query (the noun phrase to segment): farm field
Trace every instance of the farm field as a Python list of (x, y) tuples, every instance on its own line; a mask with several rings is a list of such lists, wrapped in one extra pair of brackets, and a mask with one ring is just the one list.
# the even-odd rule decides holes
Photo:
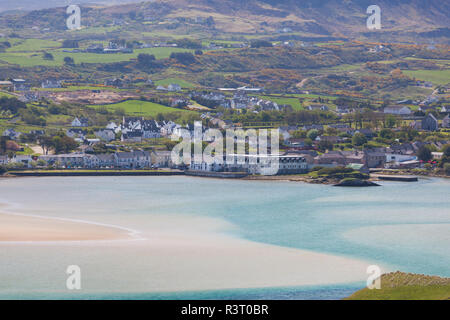
[(112, 111), (123, 109), (126, 114), (137, 116), (141, 116), (156, 117), (157, 114), (164, 114), (176, 112), (180, 112), (183, 114), (191, 114), (189, 113), (197, 114), (194, 112), (182, 109), (168, 107), (158, 104), (152, 102), (133, 100), (129, 100), (120, 103), (107, 105), (92, 105), (89, 107), (96, 108), (105, 108)]
[(285, 98), (281, 97), (279, 98), (271, 96), (261, 96), (260, 98), (268, 100), (276, 103), (279, 105), (291, 105), (294, 110), (303, 110), (304, 108), (302, 107), (300, 102), (299, 99), (295, 98)]
[[(64, 63), (64, 58), (69, 57), (74, 58), (75, 64), (86, 63), (110, 63), (126, 61), (137, 58), (138, 55), (142, 53), (150, 54), (154, 55), (156, 59), (160, 59), (169, 58), (171, 53), (176, 52), (193, 52), (193, 50), (180, 48), (154, 48), (136, 49), (133, 53), (129, 54), (118, 53), (114, 54), (102, 54), (79, 52), (74, 53), (70, 52), (65, 52), (61, 49), (53, 49), (47, 50), (33, 49), (33, 47), (27, 44), (10, 48), (7, 52), (0, 53), (0, 63), (16, 64), (23, 67), (44, 66), (62, 66)], [(44, 51), (53, 55), (54, 60), (44, 60), (43, 55)], [(43, 44), (41, 44), (39, 48), (42, 48)], [(17, 50), (17, 48), (26, 50)]]
[(411, 77), (414, 77), (419, 80), (430, 81), (434, 84), (437, 85), (444, 85), (450, 83), (450, 69), (445, 69), (447, 70), (402, 70), (403, 73)]
[(166, 78), (168, 79), (159, 80), (155, 81), (155, 85), (160, 86), (167, 86), (170, 84), (177, 84), (181, 86), (183, 88), (194, 88), (196, 85), (185, 80), (180, 78)]

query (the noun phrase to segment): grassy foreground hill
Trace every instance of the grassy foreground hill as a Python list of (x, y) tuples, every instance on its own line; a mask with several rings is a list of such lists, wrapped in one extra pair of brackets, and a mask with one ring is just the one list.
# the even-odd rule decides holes
[(436, 276), (430, 276), (418, 274), (396, 272), (381, 275), (381, 290), (370, 290), (367, 288), (360, 290), (350, 296), (345, 300), (450, 300), (450, 278), (443, 278)]

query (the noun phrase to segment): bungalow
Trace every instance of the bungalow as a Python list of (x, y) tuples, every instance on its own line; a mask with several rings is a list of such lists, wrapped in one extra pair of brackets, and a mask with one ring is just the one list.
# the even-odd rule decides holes
[(428, 131), (437, 131), (439, 127), (438, 122), (438, 121), (431, 112), (422, 120), (422, 129)]
[(388, 153), (384, 156), (386, 156), (386, 163), (398, 163), (402, 162), (409, 161), (417, 160), (417, 157), (413, 155), (408, 155), (398, 154)]
[(444, 154), (443, 152), (432, 152), (433, 159), (436, 160), (441, 160), (443, 158)]
[(383, 109), (385, 114), (404, 115), (410, 115), (412, 112), (410, 108), (405, 106), (389, 106)]
[(88, 127), (89, 125), (89, 120), (87, 118), (79, 117), (75, 117), (71, 124), (72, 127)]
[(307, 110), (312, 111), (328, 111), (329, 109), (329, 107), (325, 105), (315, 104), (311, 105), (310, 105), (306, 107)]

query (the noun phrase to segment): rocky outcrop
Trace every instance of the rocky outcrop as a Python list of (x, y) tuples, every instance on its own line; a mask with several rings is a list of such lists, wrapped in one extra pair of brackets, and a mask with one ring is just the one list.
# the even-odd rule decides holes
[(354, 178), (347, 178), (349, 179), (344, 179), (342, 180), (338, 183), (333, 186), (348, 187), (362, 187), (379, 186), (379, 185), (371, 181), (358, 179)]

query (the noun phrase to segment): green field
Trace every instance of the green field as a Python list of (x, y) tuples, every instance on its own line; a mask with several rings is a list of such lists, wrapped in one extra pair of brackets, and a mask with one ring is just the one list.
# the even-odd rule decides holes
[(6, 51), (9, 52), (34, 52), (44, 50), (60, 48), (61, 47), (61, 43), (56, 41), (49, 40), (35, 39), (26, 39), (24, 40), (17, 41), (12, 42), (12, 47), (7, 49)]
[(180, 78), (167, 78), (167, 79), (155, 81), (155, 85), (159, 86), (159, 85), (163, 86), (167, 86), (170, 84), (177, 84), (181, 86), (183, 88), (192, 88), (196, 86), (196, 85), (184, 80)]
[(92, 105), (89, 107), (96, 108), (100, 108), (104, 107), (111, 111), (119, 109), (125, 110), (126, 114), (137, 116), (141, 116), (154, 117), (159, 113), (163, 114), (175, 112), (181, 112), (182, 114), (186, 114), (195, 113), (195, 112), (182, 109), (168, 107), (158, 104), (150, 102), (144, 101), (133, 100), (129, 100), (120, 103), (107, 105)]
[(259, 98), (271, 101), (276, 103), (279, 105), (291, 105), (294, 110), (301, 110), (305, 109), (301, 106), (299, 99), (295, 98), (286, 98), (280, 97), (280, 98), (269, 96), (262, 96)]
[(0, 97), (6, 97), (11, 98), (9, 97), (13, 97), (15, 96), (6, 92), (0, 91)]
[(450, 285), (444, 286), (434, 285), (436, 286), (406, 286), (398, 288), (389, 288), (378, 290), (371, 290), (365, 289), (349, 299), (356, 300), (445, 300), (450, 298)]
[(114, 54), (101, 54), (80, 52), (80, 53), (65, 52), (61, 49), (55, 49), (47, 50), (45, 51), (53, 55), (54, 60), (43, 60), (43, 51), (33, 50), (25, 44), (23, 48), (28, 48), (32, 51), (17, 51), (13, 48), (9, 49), (14, 49), (0, 54), (0, 63), (16, 64), (23, 67), (44, 66), (60, 66), (64, 64), (64, 58), (69, 57), (74, 58), (75, 64), (86, 63), (111, 63), (131, 60), (136, 58), (141, 53), (153, 54), (157, 60), (158, 59), (168, 58), (172, 52), (193, 52), (193, 50), (178, 48), (154, 48), (136, 49), (133, 53), (129, 54), (118, 53)]
[(419, 80), (428, 81), (429, 81), (436, 85), (444, 85), (450, 83), (450, 69), (445, 69), (447, 70), (402, 70), (402, 72), (410, 77), (414, 77)]
[(450, 299), (450, 278), (442, 278), (435, 276), (431, 276), (416, 274), (410, 274), (398, 272), (382, 275), (381, 280), (381, 289), (371, 289), (365, 288), (360, 290), (346, 299), (353, 300), (446, 300)]

